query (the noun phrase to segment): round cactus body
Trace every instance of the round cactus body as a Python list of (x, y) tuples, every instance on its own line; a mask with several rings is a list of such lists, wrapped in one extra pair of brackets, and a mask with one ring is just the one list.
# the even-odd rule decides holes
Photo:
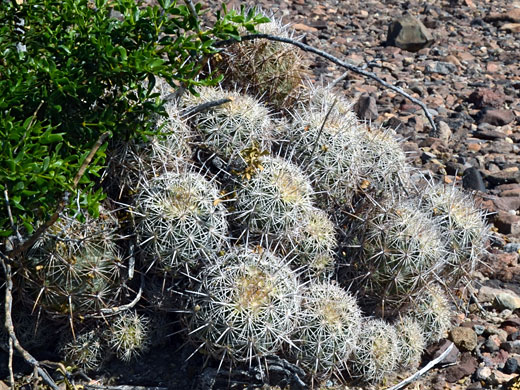
[(398, 345), (398, 337), (395, 327), (379, 319), (368, 319), (363, 323), (358, 343), (358, 347), (354, 353), (350, 366), (352, 375), (361, 379), (366, 382), (379, 382), (389, 375), (394, 373), (397, 366), (399, 354)]
[(353, 114), (337, 115), (327, 114), (330, 108), (317, 106), (303, 109), (295, 112), (292, 124), (288, 130), (289, 146), (295, 150), (290, 152), (296, 160), (300, 161), (309, 175), (313, 184), (327, 197), (332, 198), (336, 204), (349, 204), (361, 184), (360, 166), (358, 162), (361, 158), (361, 130)]
[(446, 186), (439, 184), (435, 184), (427, 188), (422, 195), (423, 209), (438, 220), (443, 233), (444, 233), (447, 250), (451, 255), (448, 259), (449, 266), (445, 268), (447, 278), (451, 281), (460, 283), (461, 278), (466, 282), (470, 279), (471, 272), (475, 269), (479, 260), (486, 252), (485, 246), (491, 230), (485, 221), (483, 212), (477, 209), (472, 198), (453, 186)]
[(268, 109), (254, 98), (237, 92), (226, 92), (219, 88), (209, 87), (203, 87), (198, 90), (199, 96), (188, 95), (185, 99), (185, 104), (193, 106), (227, 98), (231, 101), (204, 111), (196, 115), (193, 119), (196, 126), (202, 135), (202, 145), (234, 165), (243, 166), (245, 163), (241, 154), (246, 150), (256, 148), (260, 151), (270, 151), (272, 139), (273, 127)]
[(414, 302), (413, 309), (409, 311), (408, 315), (416, 320), (421, 327), (427, 345), (436, 342), (445, 337), (446, 333), (451, 327), (451, 323), (452, 311), (448, 300), (441, 287), (433, 284), (424, 290), (415, 298)]
[(299, 307), (299, 287), (296, 275), (281, 259), (266, 251), (259, 252), (243, 247), (235, 247), (204, 270), (200, 276), (201, 281), (200, 288), (193, 296), (192, 313), (188, 320), (188, 326), (192, 340), (216, 358), (234, 361), (250, 361), (254, 358), (276, 353), (285, 342), (289, 342), (289, 337), (296, 325), (295, 320)]
[(330, 275), (334, 268), (335, 256), (335, 252), (337, 245), (335, 227), (325, 211), (314, 207), (306, 212), (302, 221), (295, 229), (289, 232), (283, 240), (283, 246), (286, 252), (289, 252), (293, 260), (293, 265), (305, 267), (309, 272), (311, 277), (318, 277)]
[(249, 230), (256, 233), (275, 234), (286, 232), (298, 225), (304, 218), (305, 213), (312, 208), (312, 200), (313, 190), (307, 178), (297, 166), (281, 158), (266, 156), (261, 159), (261, 168), (256, 171), (250, 179), (243, 180), (236, 193), (236, 205), (238, 220), (248, 225)]
[(100, 332), (96, 329), (79, 334), (73, 339), (66, 343), (60, 348), (66, 362), (74, 365), (83, 370), (88, 371), (96, 369), (99, 367), (103, 359), (103, 345)]
[(354, 297), (337, 285), (329, 282), (325, 283), (312, 283), (302, 292), (302, 307), (299, 314), (299, 326), (293, 337), (297, 346), (296, 355), (300, 364), (314, 377), (322, 379), (335, 375), (341, 377), (340, 373), (345, 367), (346, 360), (356, 348), (359, 334), (361, 329), (361, 312)]
[(368, 219), (363, 227), (361, 235), (357, 240), (362, 243), (362, 252), (356, 263), (356, 277), (364, 278), (364, 291), (371, 299), (376, 301), (382, 310), (397, 308), (402, 304), (406, 302), (439, 274), (445, 265), (446, 253), (443, 248), (441, 235), (433, 221), (420, 211), (415, 203), (410, 201), (403, 201), (389, 205), (374, 216)]
[(118, 358), (123, 361), (130, 361), (148, 348), (150, 342), (148, 325), (149, 321), (147, 318), (134, 312), (123, 312), (110, 322), (109, 328), (105, 331), (104, 336), (108, 346), (111, 350), (115, 352)]
[(184, 264), (194, 266), (211, 254), (220, 250), (225, 246), (228, 227), (226, 219), (226, 210), (220, 202), (219, 192), (216, 186), (196, 172), (185, 172), (183, 173), (169, 173), (150, 181), (137, 197), (135, 203), (140, 218), (136, 227), (141, 245), (144, 250), (147, 263), (156, 265), (160, 270), (174, 273)]
[(190, 142), (195, 136), (181, 117), (179, 108), (174, 103), (166, 103), (165, 108), (167, 117), (158, 117), (155, 123), (155, 127), (159, 133), (145, 141), (138, 139), (132, 139), (128, 141), (118, 140), (109, 153), (108, 170), (113, 178), (111, 192), (118, 198), (134, 194), (140, 190), (142, 186), (147, 184), (151, 179), (167, 173), (185, 170), (192, 153)]
[(421, 360), (422, 353), (423, 353), (426, 346), (426, 341), (423, 334), (423, 330), (419, 323), (413, 318), (407, 315), (406, 317), (400, 318), (396, 325), (396, 328), (398, 336), (398, 345), (400, 366), (404, 368), (414, 368), (418, 366)]
[[(241, 42), (230, 46), (218, 55), (213, 63), (224, 76), (225, 84), (238, 85), (260, 96), (268, 103), (278, 107), (289, 107), (299, 95), (305, 73), (305, 62), (299, 50), (292, 45), (261, 39)], [(270, 22), (255, 26), (259, 33), (271, 34), (282, 37), (293, 38), (291, 30), (275, 19)]]
[(118, 223), (110, 215), (106, 214), (102, 218), (94, 220), (89, 218), (84, 224), (74, 220), (61, 220), (52, 227), (29, 253), (26, 265), (26, 288), (35, 305), (52, 314), (72, 316), (80, 316), (96, 312), (103, 308), (110, 307), (119, 303), (118, 296), (121, 291), (121, 271), (123, 267), (123, 261), (113, 241), (113, 235)]

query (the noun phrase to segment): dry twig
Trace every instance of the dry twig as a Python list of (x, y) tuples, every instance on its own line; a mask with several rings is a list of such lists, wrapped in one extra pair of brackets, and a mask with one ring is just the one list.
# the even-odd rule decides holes
[[(37, 360), (21, 346), (16, 336), (12, 319), (12, 291), (13, 287), (11, 267), (6, 256), (2, 254), (0, 258), (0, 262), (4, 270), (6, 279), (5, 294), (5, 321), (4, 325), (10, 338), (10, 346), (12, 344), (17, 351), (21, 354), (25, 361), (34, 367), (39, 375), (49, 387), (50, 387), (54, 390), (60, 390), (54, 381), (49, 375), (41, 366), (38, 360)], [(14, 380), (12, 377), (13, 382), (11, 383), (14, 389)]]
[(414, 374), (407, 378), (401, 382), (387, 389), (388, 390), (398, 390), (404, 387), (413, 382), (423, 375), (437, 364), (443, 361), (448, 354), (450, 353), (454, 346), (452, 342), (441, 355), (435, 359), (431, 361), (424, 367)]
[[(329, 60), (337, 65), (374, 80), (386, 87), (400, 94), (415, 104), (419, 105), (423, 110), (432, 128), (432, 133), (437, 133), (437, 129), (432, 117), (426, 105), (421, 101), (415, 98), (401, 89), (381, 79), (374, 73), (366, 71), (356, 66), (343, 61), (332, 55), (326, 52), (303, 43), (292, 39), (266, 34), (255, 34), (251, 35), (246, 35), (241, 37), (241, 41), (247, 41), (257, 39), (266, 39), (279, 42), (291, 44), (307, 52), (313, 53)], [(240, 42), (235, 39), (229, 39), (216, 42), (214, 46), (217, 48)]]

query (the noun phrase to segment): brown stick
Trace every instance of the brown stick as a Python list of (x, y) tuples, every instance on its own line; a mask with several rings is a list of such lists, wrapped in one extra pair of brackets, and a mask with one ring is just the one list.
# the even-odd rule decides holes
[[(7, 253), (10, 258), (14, 258), (29, 249), (46, 230), (56, 222), (60, 214), (64, 209), (68, 203), (69, 193), (66, 192), (55, 213), (46, 222), (39, 226), (37, 230), (22, 244)], [(73, 181), (73, 189), (75, 189), (98, 150), (111, 133), (105, 131), (98, 139), (94, 145), (78, 171)]]
[[(12, 319), (12, 291), (13, 287), (11, 267), (10, 264), (5, 262), (3, 255), (0, 258), (0, 262), (3, 268), (6, 277), (5, 296), (5, 321), (4, 325), (10, 338), (10, 342), (22, 356), (26, 362), (33, 366), (46, 384), (54, 390), (60, 390), (56, 384), (46, 371), (41, 367), (39, 361), (37, 360), (21, 346), (16, 336)], [(13, 389), (14, 387), (14, 383), (12, 383)]]
[[(426, 105), (421, 101), (415, 98), (401, 89), (381, 79), (374, 73), (366, 71), (356, 66), (341, 60), (326, 52), (303, 43), (289, 38), (280, 37), (268, 34), (252, 34), (252, 35), (241, 36), (241, 41), (245, 41), (257, 39), (266, 39), (279, 42), (291, 44), (307, 52), (313, 53), (329, 60), (337, 65), (374, 80), (386, 87), (396, 92), (418, 105), (422, 108), (432, 128), (432, 133), (437, 133), (437, 129), (432, 117)], [(231, 44), (241, 42), (235, 39), (229, 39), (216, 42), (214, 46), (216, 48), (228, 46)]]

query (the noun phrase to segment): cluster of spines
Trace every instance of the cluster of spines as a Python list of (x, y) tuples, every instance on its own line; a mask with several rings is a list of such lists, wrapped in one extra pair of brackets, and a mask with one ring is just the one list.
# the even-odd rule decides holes
[(118, 227), (117, 220), (109, 213), (105, 213), (101, 219), (88, 219), (84, 224), (73, 219), (65, 218), (56, 223), (50, 231), (44, 235), (27, 256), (25, 271), (27, 296), (31, 297), (33, 307), (39, 307), (51, 314), (61, 316), (81, 316), (98, 312), (100, 309), (117, 305), (122, 286), (123, 260), (115, 243), (115, 234)]
[[(183, 108), (229, 97), (230, 101), (195, 114), (186, 121), (175, 103), (166, 104), (166, 118), (158, 118), (156, 125), (163, 135), (144, 143), (121, 144), (110, 164), (118, 170), (125, 196), (132, 199), (139, 248), (144, 256), (143, 271), (154, 268), (154, 278), (165, 277), (161, 286), (183, 273), (189, 275), (190, 290), (182, 301), (190, 339), (214, 358), (236, 362), (249, 361), (288, 349), (313, 378), (342, 377), (343, 371), (376, 383), (399, 366), (406, 367), (419, 360), (425, 344), (439, 340), (450, 325), (451, 308), (439, 287), (426, 286), (455, 265), (456, 271), (447, 275), (455, 280), (468, 264), (470, 271), (484, 250), (482, 243), (489, 233), (481, 215), (458, 191), (434, 188), (422, 196), (420, 202), (401, 200), (400, 187), (409, 183), (406, 158), (392, 132), (359, 124), (351, 110), (350, 104), (327, 88), (308, 88), (293, 111), (291, 122), (275, 130), (271, 115), (264, 105), (244, 94), (203, 87), (199, 97), (186, 97), (182, 102)], [(57, 226), (31, 253), (25, 271), (34, 306), (75, 319), (115, 304), (121, 285), (122, 261), (110, 234), (98, 235), (95, 242), (71, 232), (72, 223)], [(289, 107), (301, 85), (298, 57), (290, 47), (259, 40), (233, 45), (238, 50), (224, 54), (226, 80), (250, 85), (269, 105)], [(89, 370), (100, 363), (102, 344), (122, 360), (130, 360), (148, 347), (149, 321), (135, 313), (125, 313), (112, 319), (110, 327), (100, 333), (97, 328), (80, 334), (62, 349), (66, 357)], [(363, 319), (355, 300), (344, 288), (326, 281), (335, 269), (337, 247), (361, 246), (359, 259), (347, 253), (356, 280), (363, 279), (365, 294), (389, 306), (413, 302), (415, 308), (393, 325), (378, 319)], [(196, 149), (214, 153), (228, 162), (227, 172), (193, 169), (192, 152)], [(358, 226), (354, 234), (343, 229), (355, 225), (347, 217), (359, 204), (371, 206), (354, 217)], [(161, 81), (155, 87), (163, 99), (173, 90)], [(264, 32), (286, 33), (275, 23), (259, 27)], [(338, 233), (352, 239), (338, 244)], [(229, 190), (225, 206), (220, 188)], [(251, 233), (229, 238), (240, 229)], [(339, 276), (342, 287), (353, 281)], [(216, 181), (227, 174), (225, 187)], [(389, 202), (388, 192), (395, 196), (394, 202)], [(272, 253), (269, 241), (277, 243)]]
[(137, 233), (149, 267), (155, 266), (160, 272), (164, 271), (175, 273), (186, 265), (195, 266), (209, 256), (223, 249), (226, 244), (228, 227), (226, 216), (227, 212), (221, 201), (221, 196), (216, 186), (199, 173), (183, 171), (179, 172), (170, 172), (149, 181), (136, 198), (136, 212), (138, 216)]
[(218, 359), (228, 359), (232, 361), (251, 361), (259, 357), (277, 353), (284, 342), (288, 342), (296, 324), (295, 319), (299, 306), (299, 284), (295, 273), (284, 260), (267, 251), (242, 247), (235, 247), (204, 269), (199, 276), (200, 282), (189, 303), (190, 314), (187, 319), (190, 338), (202, 348)]
[[(250, 41), (245, 41), (227, 48), (215, 59), (214, 64), (218, 71), (224, 75), (224, 83), (228, 85), (237, 85), (262, 97), (265, 101), (278, 107), (288, 107), (292, 105), (301, 92), (303, 81), (306, 75), (304, 67), (305, 63), (300, 51), (291, 45), (272, 41), (258, 39)], [(288, 38), (293, 38), (292, 30), (276, 19), (268, 23), (262, 24), (256, 27), (260, 33), (271, 34)]]

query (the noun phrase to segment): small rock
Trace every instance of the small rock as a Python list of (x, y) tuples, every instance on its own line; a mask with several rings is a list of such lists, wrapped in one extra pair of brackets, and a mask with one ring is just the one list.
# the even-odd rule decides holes
[(502, 371), (507, 374), (509, 374), (516, 373), (518, 369), (519, 368), (517, 359), (510, 357), (506, 362)]
[(520, 243), (507, 243), (504, 247), (504, 251), (509, 253), (520, 252)]
[(492, 200), (496, 208), (500, 210), (506, 211), (515, 211), (519, 209), (520, 209), (520, 197), (500, 197)]
[(388, 46), (395, 46), (408, 51), (416, 52), (424, 48), (430, 47), (434, 41), (432, 34), (424, 25), (421, 21), (410, 15), (406, 15), (393, 22), (389, 25), (386, 44)]
[(512, 341), (507, 341), (501, 344), (500, 348), (507, 352), (511, 353), (512, 354), (519, 354), (520, 352), (520, 340), (516, 340)]
[(376, 101), (374, 97), (367, 94), (362, 94), (358, 99), (354, 106), (354, 111), (357, 115), (359, 119), (371, 121), (375, 120), (379, 117)]
[(444, 141), (448, 142), (449, 140), (452, 136), (452, 132), (449, 126), (446, 122), (443, 121), (439, 121), (437, 125), (438, 134), (438, 138), (439, 138)]
[(512, 33), (516, 33), (520, 32), (520, 23), (507, 23), (503, 25), (499, 28), (499, 29), (503, 31), (507, 31)]
[(507, 135), (502, 132), (486, 128), (480, 128), (480, 125), (477, 130), (473, 132), (473, 136), (480, 139), (488, 140), (492, 140), (505, 139)]
[(468, 98), (468, 102), (473, 104), (475, 108), (495, 107), (496, 108), (500, 107), (504, 104), (506, 97), (503, 93), (486, 88), (479, 88), (471, 93)]
[(435, 62), (433, 63), (431, 62), (426, 65), (425, 71), (429, 73), (436, 73), (444, 75), (448, 75), (456, 72), (457, 71), (457, 67), (451, 63), (447, 62)]
[(476, 191), (486, 192), (486, 188), (483, 181), (482, 176), (479, 171), (479, 170), (473, 167), (470, 167), (465, 170), (463, 174), (463, 186), (465, 189), (478, 190)]
[(520, 216), (516, 215), (506, 212), (500, 210), (495, 217), (494, 225), (500, 233), (504, 234), (519, 235), (520, 233)]
[(457, 364), (453, 366), (448, 367), (445, 372), (446, 377), (446, 381), (453, 383), (458, 381), (466, 376), (472, 375), (474, 373), (478, 366), (477, 360), (469, 353), (467, 352), (462, 354), (461, 361)]
[(489, 336), (485, 343), (483, 345), (484, 350), (491, 353), (499, 351), (501, 343), (500, 338), (496, 335), (493, 335)]
[(292, 25), (292, 28), (296, 30), (296, 31), (313, 32), (317, 32), (318, 30), (317, 28), (301, 23), (297, 23)]
[(486, 180), (494, 186), (511, 183), (520, 183), (520, 170), (516, 169), (505, 169), (498, 172), (494, 172), (486, 175)]
[(457, 327), (452, 329), (450, 333), (450, 337), (451, 339), (459, 349), (468, 351), (472, 351), (476, 348), (477, 344), (477, 336), (473, 329), (466, 327)]
[(492, 371), (490, 367), (482, 367), (478, 369), (476, 375), (476, 379), (485, 382), (487, 382), (490, 377), (491, 377)]
[[(430, 356), (432, 360), (437, 358), (453, 343), (447, 339), (443, 339), (437, 344), (432, 346), (425, 351)], [(457, 363), (460, 352), (455, 344), (452, 349), (446, 357), (439, 364), (446, 365), (451, 365)]]
[(477, 115), (477, 119), (478, 123), (488, 123), (495, 126), (502, 126), (506, 125), (510, 123), (515, 119), (515, 115), (511, 110), (499, 109), (493, 109), (483, 108)]

